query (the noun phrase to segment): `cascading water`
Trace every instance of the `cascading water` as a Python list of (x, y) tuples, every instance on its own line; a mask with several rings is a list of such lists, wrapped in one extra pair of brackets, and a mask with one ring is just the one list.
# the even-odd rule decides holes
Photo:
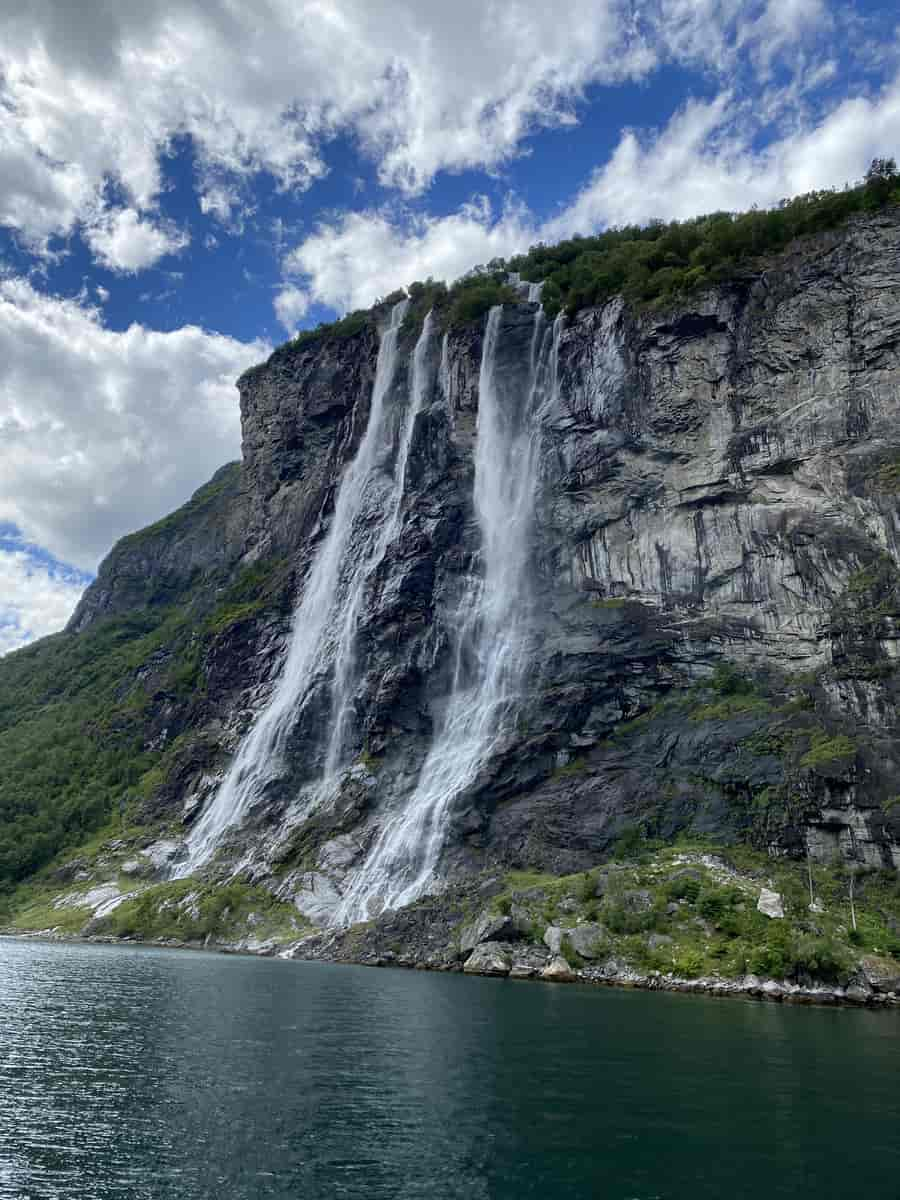
[(496, 364), (503, 309), (498, 306), (490, 311), (485, 333), (480, 374), (475, 466), (474, 501), (481, 537), (481, 571), (471, 575), (458, 613), (453, 686), (443, 721), (422, 767), (415, 789), (402, 811), (387, 823), (370, 855), (347, 890), (334, 920), (345, 925), (369, 917), (375, 907), (398, 908), (418, 897), (432, 879), (443, 844), (446, 820), (452, 801), (471, 785), (514, 719), (526, 662), (526, 629), (530, 608), (527, 575), (536, 487), (538, 422), (536, 418), (542, 400), (555, 389), (559, 322), (549, 331), (541, 308), (535, 314), (528, 387), (517, 412), (499, 403)]
[[(352, 672), (346, 665), (351, 656), (344, 643), (353, 638), (365, 578), (386, 547), (385, 532), (376, 522), (349, 554), (358, 520), (367, 508), (384, 511), (382, 497), (374, 505), (366, 494), (382, 485), (382, 463), (391, 428), (391, 416), (385, 401), (397, 373), (399, 332), (409, 302), (403, 300), (391, 310), (389, 326), (381, 338), (367, 426), (355, 458), (343, 474), (330, 527), (313, 561), (295, 617), (283, 669), (270, 699), (240, 747), (224, 781), (188, 837), (186, 857), (173, 868), (173, 877), (185, 877), (209, 861), (226, 830), (239, 825), (282, 765), (285, 742), (305, 702), (311, 682), (339, 663), (345, 679), (340, 688), (347, 686)], [(403, 430), (400, 450), (391, 483), (388, 511), (399, 509), (405, 466), (411, 434)]]
[[(416, 419), (423, 406), (433, 375), (429, 361), (433, 319), (430, 311), (426, 317), (413, 354), (409, 401), (401, 430), (393, 477), (393, 484), (383, 519), (366, 560), (358, 572), (360, 585), (379, 567), (388, 548), (400, 532), (402, 499), (405, 491), (406, 472)], [(355, 655), (356, 630), (365, 595), (363, 586), (357, 586), (353, 591), (344, 613), (332, 685), (332, 719), (325, 765), (325, 780), (332, 779), (341, 766), (341, 756), (353, 713), (353, 700), (358, 680)]]

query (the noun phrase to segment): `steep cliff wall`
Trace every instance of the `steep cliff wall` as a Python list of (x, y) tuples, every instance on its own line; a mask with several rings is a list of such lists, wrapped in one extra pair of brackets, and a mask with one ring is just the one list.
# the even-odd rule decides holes
[[(825, 234), (672, 310), (635, 314), (618, 300), (584, 311), (560, 329), (553, 351), (555, 378), (536, 414), (537, 488), (528, 552), (527, 663), (513, 721), (499, 728), (490, 754), (445, 811), (437, 884), (443, 886), (497, 867), (559, 872), (587, 870), (625, 839), (668, 839), (685, 832), (825, 861), (840, 856), (876, 867), (900, 863), (900, 763), (897, 758), (900, 464), (900, 221), (891, 210)], [(481, 569), (480, 526), (473, 499), (484, 320), (435, 336), (424, 349), (429, 381), (412, 430), (396, 533), (362, 583), (352, 636), (353, 672), (338, 776), (322, 790), (333, 687), (326, 673), (310, 679), (265, 785), (200, 872), (213, 877), (234, 866), (317, 923), (328, 923), (414, 790), (457, 685), (460, 599)], [(217, 477), (218, 517), (202, 505), (113, 552), (72, 621), (73, 635), (124, 611), (212, 583), (218, 591), (195, 630), (197, 689), (190, 698), (168, 698), (167, 720), (151, 722), (165, 767), (144, 789), (135, 818), (170, 822), (163, 873), (184, 863), (183, 836), (214, 801), (230, 761), (278, 682), (295, 604), (332, 523), (340, 480), (366, 433), (380, 341), (371, 324), (353, 336), (290, 344), (240, 380), (244, 466)], [(509, 412), (532, 384), (537, 305), (524, 302), (503, 307), (497, 345), (498, 403)], [(393, 469), (421, 326), (409, 318), (400, 330), (399, 364), (388, 394), (384, 473)], [(383, 514), (383, 492), (367, 492), (345, 553), (348, 564), (360, 561)]]
[[(557, 391), (541, 415), (539, 512), (534, 529), (535, 610), (527, 693), (516, 725), (449, 812), (443, 870), (450, 876), (494, 863), (564, 871), (586, 868), (634, 828), (663, 838), (688, 829), (828, 858), (838, 853), (889, 866), (897, 854), (896, 688), (898, 389), (898, 223), (878, 216), (817, 240), (678, 311), (634, 316), (618, 301), (582, 313), (560, 334)], [(471, 481), (484, 325), (449, 333), (441, 372), (415, 427), (401, 533), (367, 587), (357, 633), (357, 656), (364, 664), (355, 698), (355, 766), (325, 808), (296, 807), (295, 797), (320, 769), (322, 706), (310, 708), (291, 741), (285, 770), (236, 842), (261, 879), (277, 871), (282, 895), (296, 895), (313, 918), (326, 919), (389, 815), (408, 794), (451, 690), (452, 616), (478, 547)], [(294, 536), (287, 513), (327, 515), (334, 471), (321, 465), (347, 459), (362, 428), (376, 346), (368, 341), (302, 350), (289, 371), (281, 360), (246, 377), (241, 386), (247, 445), (264, 449), (268, 492), (257, 496), (259, 527), (288, 552)], [(524, 303), (503, 311), (498, 368), (511, 396), (525, 387), (535, 308)], [(315, 439), (317, 473), (294, 471), (295, 442), (268, 438), (267, 427), (294, 428), (304, 378), (316, 370), (342, 382), (316, 400), (297, 437)], [(408, 381), (401, 370), (391, 401), (401, 410)]]

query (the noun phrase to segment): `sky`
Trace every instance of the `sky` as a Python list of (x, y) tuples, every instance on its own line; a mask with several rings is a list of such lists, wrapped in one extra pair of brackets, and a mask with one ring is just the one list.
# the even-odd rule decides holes
[(793, 194), (859, 180), (874, 155), (900, 155), (900, 19), (894, 4), (819, 0), (571, 0), (563, 7), (538, 0), (60, 0), (0, 1), (0, 654), (60, 628), (116, 539), (176, 508), (222, 464), (241, 455), (236, 376), (298, 330), (364, 305), (417, 278), (454, 279), (477, 263), (611, 225), (768, 205)]

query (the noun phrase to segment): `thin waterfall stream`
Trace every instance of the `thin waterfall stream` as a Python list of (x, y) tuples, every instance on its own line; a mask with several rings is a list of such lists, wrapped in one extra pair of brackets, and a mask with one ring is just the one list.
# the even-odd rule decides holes
[(457, 616), (453, 685), (445, 713), (408, 802), (387, 824), (344, 896), (334, 919), (344, 925), (368, 918), (378, 908), (398, 908), (415, 900), (432, 880), (444, 842), (446, 820), (454, 800), (471, 785), (514, 719), (526, 664), (526, 628), (532, 603), (527, 579), (537, 478), (539, 424), (534, 417), (555, 386), (559, 323), (549, 330), (541, 308), (536, 311), (530, 358), (528, 387), (518, 406), (501, 405), (496, 376), (497, 353), (501, 335), (502, 305), (491, 309), (486, 326), (481, 361), (475, 461), (474, 500), (481, 539), (480, 568), (471, 573)]
[[(410, 396), (400, 433), (392, 487), (385, 514), (360, 575), (361, 583), (371, 577), (381, 564), (389, 547), (400, 533), (402, 500), (405, 492), (406, 472), (417, 415), (422, 409), (432, 378), (429, 356), (432, 335), (433, 317), (430, 311), (426, 316), (412, 358)], [(332, 685), (332, 718), (325, 767), (326, 780), (332, 778), (342, 766), (341, 757), (353, 714), (353, 703), (358, 677), (355, 649), (355, 636), (365, 595), (363, 586), (357, 586), (353, 591), (344, 613)]]
[[(376, 526), (363, 547), (351, 546), (356, 525), (366, 505), (367, 493), (382, 473), (381, 460), (392, 425), (387, 396), (393, 384), (399, 363), (398, 340), (408, 301), (395, 304), (380, 343), (367, 427), (354, 459), (346, 469), (340, 485), (329, 530), (314, 559), (295, 613), (283, 669), (269, 701), (244, 739), (219, 790), (188, 836), (186, 857), (172, 868), (173, 878), (190, 875), (211, 859), (226, 831), (241, 824), (265, 787), (282, 768), (285, 742), (295, 724), (312, 681), (333, 666), (337, 669), (332, 701), (340, 714), (343, 695), (350, 683), (352, 651), (347, 648), (355, 632), (361, 594), (370, 571), (385, 551), (385, 528)], [(399, 511), (403, 482), (395, 466), (388, 505), (390, 512)], [(402, 472), (409, 449), (409, 436), (404, 429), (401, 439)], [(431, 332), (428, 321), (420, 342)]]

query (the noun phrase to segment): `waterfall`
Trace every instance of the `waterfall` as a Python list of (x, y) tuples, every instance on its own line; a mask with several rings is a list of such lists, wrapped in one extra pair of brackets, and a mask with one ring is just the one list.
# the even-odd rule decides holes
[(457, 613), (453, 683), (445, 714), (421, 770), (415, 789), (401, 811), (388, 821), (369, 856), (345, 894), (335, 920), (345, 924), (368, 918), (376, 907), (398, 908), (420, 896), (432, 879), (443, 844), (447, 816), (454, 799), (472, 784), (515, 718), (526, 661), (526, 628), (530, 612), (528, 573), (537, 466), (538, 409), (555, 387), (559, 322), (549, 331), (541, 308), (535, 312), (528, 385), (517, 406), (499, 403), (496, 367), (503, 309), (492, 308), (486, 324), (480, 372), (475, 464), (474, 501), (481, 540), (480, 569), (472, 572)]
[[(366, 430), (355, 456), (341, 480), (329, 529), (312, 563), (294, 619), (282, 672), (269, 700), (242, 743), (218, 791), (187, 838), (187, 856), (174, 870), (175, 877), (185, 877), (210, 860), (225, 830), (240, 825), (253, 804), (281, 768), (285, 742), (306, 699), (310, 683), (340, 660), (349, 661), (344, 642), (353, 635), (366, 573), (378, 551), (372, 545), (384, 536), (376, 523), (372, 532), (354, 530), (365, 510), (383, 511), (384, 500), (366, 495), (380, 485), (385, 444), (390, 435), (391, 415), (385, 401), (395, 378), (398, 362), (398, 339), (408, 300), (393, 306), (388, 327), (381, 338)], [(395, 471), (390, 492), (400, 505)]]
[(430, 311), (426, 317), (412, 357), (409, 401), (401, 429), (391, 491), (386, 503), (386, 510), (368, 555), (357, 567), (358, 586), (354, 587), (343, 616), (332, 686), (332, 719), (325, 765), (326, 781), (334, 777), (341, 765), (341, 755), (353, 714), (353, 701), (358, 679), (355, 655), (356, 630), (365, 595), (364, 584), (379, 567), (388, 548), (400, 533), (402, 500), (405, 492), (406, 470), (417, 416), (423, 406), (432, 378), (429, 356), (433, 319)]

